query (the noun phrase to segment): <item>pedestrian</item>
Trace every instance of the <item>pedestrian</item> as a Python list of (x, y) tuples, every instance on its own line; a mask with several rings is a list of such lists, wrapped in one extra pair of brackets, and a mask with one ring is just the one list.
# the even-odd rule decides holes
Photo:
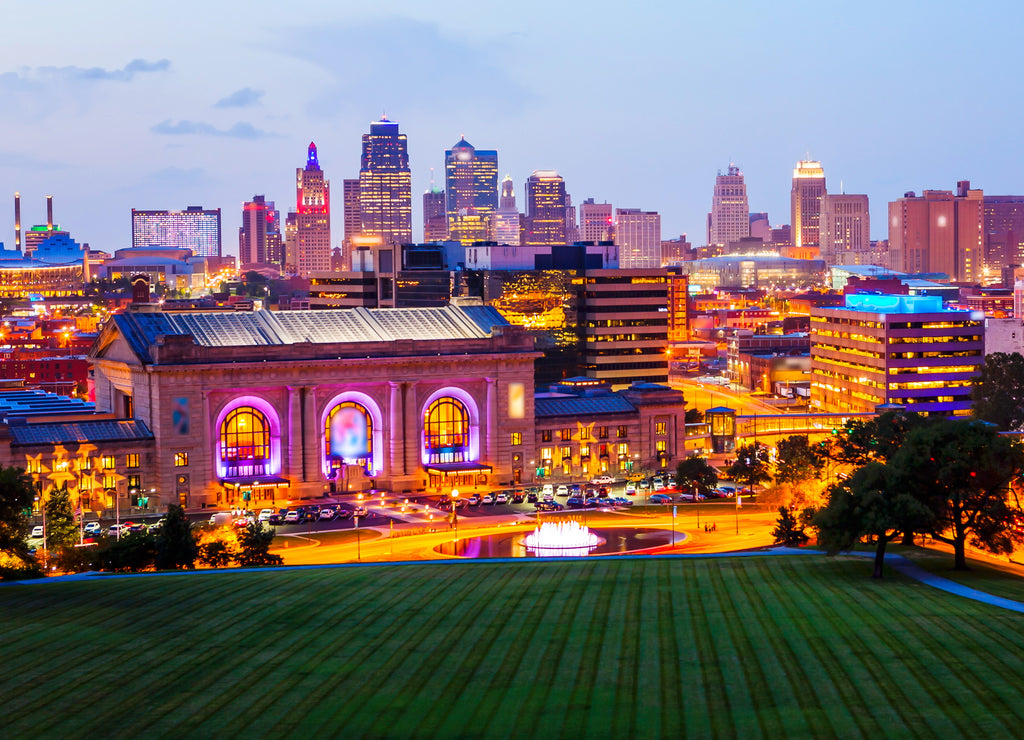
[(717, 524), (716, 522), (712, 524), (712, 531), (715, 532), (717, 531)]

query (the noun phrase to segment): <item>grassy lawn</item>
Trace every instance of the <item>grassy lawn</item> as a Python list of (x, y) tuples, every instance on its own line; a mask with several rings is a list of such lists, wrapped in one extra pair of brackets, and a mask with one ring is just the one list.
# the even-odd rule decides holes
[(996, 564), (972, 559), (968, 553), (968, 565), (970, 570), (966, 572), (953, 570), (954, 558), (952, 553), (938, 550), (895, 545), (890, 547), (888, 551), (901, 554), (928, 571), (963, 585), (998, 596), (1024, 602), (1024, 579), (1019, 574), (1019, 568), (1015, 570), (1009, 565), (1003, 568)]
[(894, 575), (875, 583), (863, 559), (800, 556), (717, 559), (436, 564), (246, 573), (211, 573), (0, 587), (1, 683), (6, 737), (198, 737), (245, 736), (633, 738), (652, 737), (1019, 737), (1024, 714), (1024, 617), (938, 591)]

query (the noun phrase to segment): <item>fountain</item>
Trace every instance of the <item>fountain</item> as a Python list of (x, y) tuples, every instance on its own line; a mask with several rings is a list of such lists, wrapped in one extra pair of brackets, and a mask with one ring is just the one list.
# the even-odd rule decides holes
[(588, 527), (575, 520), (568, 521), (547, 521), (535, 528), (533, 532), (524, 538), (522, 545), (537, 556), (560, 557), (578, 557), (585, 556), (605, 541), (591, 532)]

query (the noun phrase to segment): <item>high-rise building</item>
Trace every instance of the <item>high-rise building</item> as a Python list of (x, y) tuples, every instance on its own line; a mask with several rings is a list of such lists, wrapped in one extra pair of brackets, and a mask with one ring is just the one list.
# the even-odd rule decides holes
[(1000, 196), (984, 195), (984, 213), (985, 266), (994, 273), (1008, 266), (1024, 264), (1024, 196)]
[(448, 239), (448, 221), (446, 211), (446, 194), (443, 189), (439, 189), (432, 185), (422, 196), (423, 224), (423, 238), (424, 242), (442, 241)]
[(826, 194), (826, 179), (821, 163), (816, 161), (803, 160), (798, 162), (793, 174), (791, 197), (791, 213), (792, 245), (789, 256), (801, 258), (815, 258), (820, 244), (820, 218), (822, 197)]
[(412, 242), (412, 207), (411, 178), (406, 135), (400, 133), (398, 124), (383, 118), (370, 124), (370, 132), (362, 136), (362, 147), (360, 177), (360, 196), (361, 232), (363, 236), (379, 237), (384, 244), (403, 244)]
[(925, 190), (920, 198), (910, 191), (901, 199), (889, 203), (889, 241), (891, 258), (899, 270), (910, 273), (934, 272), (947, 274), (954, 282), (980, 283), (983, 273), (984, 227), (983, 191), (970, 189), (970, 181), (960, 181), (957, 186), (956, 196), (952, 191)]
[(207, 210), (200, 206), (189, 206), (184, 211), (164, 210), (142, 210), (132, 209), (132, 247), (147, 247), (154, 246), (191, 249), (194, 256), (221, 256), (221, 208)]
[(640, 269), (661, 268), (661, 216), (656, 212), (647, 212), (636, 209), (616, 209), (615, 226), (615, 242), (619, 247), (619, 264), (621, 269)]
[(675, 265), (693, 258), (692, 244), (688, 240), (686, 234), (682, 234), (679, 238), (675, 239), (663, 240), (661, 246), (662, 265)]
[(360, 235), (361, 229), (360, 196), (360, 179), (343, 179), (343, 218), (344, 222), (343, 251), (347, 257), (351, 252), (353, 239)]
[(490, 215), (490, 222), (488, 236), (488, 240), (500, 245), (519, 246), (521, 239), (522, 225), (522, 218), (517, 209), (512, 178), (507, 174), (501, 184), (501, 192), (498, 209)]
[(477, 150), (462, 137), (453, 147), (445, 152), (445, 179), (446, 210), (451, 232), (453, 222), (459, 215), (472, 214), (486, 215), (498, 209), (498, 165), (497, 150)]
[(526, 222), (525, 245), (566, 245), (566, 190), (563, 178), (554, 170), (538, 170), (533, 172), (526, 182)]
[(585, 242), (613, 241), (615, 230), (612, 204), (606, 203), (595, 203), (594, 198), (588, 198), (579, 205), (579, 240)]
[(280, 228), (280, 213), (275, 208), (274, 201), (266, 201), (265, 195), (254, 195), (251, 201), (244, 203), (242, 213), (242, 225), (239, 229), (239, 265), (264, 264), (281, 265), (283, 256), (282, 251), (282, 236)]
[(506, 175), (501, 182), (501, 193), (499, 199), (499, 209), (504, 212), (517, 211), (516, 197), (514, 193), (514, 186), (513, 181), (510, 175)]
[(725, 247), (750, 235), (749, 207), (743, 172), (734, 164), (730, 164), (726, 174), (717, 173), (709, 222), (708, 245), (715, 245)]
[(755, 238), (759, 238), (766, 245), (771, 243), (772, 239), (770, 222), (767, 212), (749, 213), (749, 236)]
[(565, 238), (567, 244), (572, 244), (579, 241), (579, 229), (577, 223), (577, 216), (576, 207), (572, 204), (571, 194), (566, 193), (565, 208)]
[(308, 148), (306, 167), (296, 169), (296, 201), (295, 266), (299, 275), (305, 276), (313, 272), (330, 271), (331, 264), (330, 187), (319, 164), (316, 144), (311, 142)]
[(828, 266), (837, 265), (861, 265), (872, 264), (873, 255), (870, 245), (870, 225), (868, 196), (863, 194), (826, 194), (822, 198), (820, 225), (820, 256)]

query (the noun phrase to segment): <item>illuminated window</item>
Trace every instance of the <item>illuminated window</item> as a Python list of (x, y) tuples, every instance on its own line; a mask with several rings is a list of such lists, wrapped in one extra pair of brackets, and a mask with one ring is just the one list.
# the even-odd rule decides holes
[(553, 437), (553, 430), (542, 430), (541, 436), (542, 434), (541, 442), (548, 442), (552, 441)]
[(112, 489), (116, 488), (116, 477), (112, 475), (104, 475), (103, 480), (103, 484), (104, 488), (108, 489)]
[(264, 413), (255, 408), (246, 406), (235, 409), (229, 413), (221, 425), (220, 432), (220, 458), (229, 476), (242, 474), (257, 475), (265, 473), (265, 465), (269, 462), (271, 455), (271, 431), (269, 421)]
[(425, 447), (430, 463), (466, 462), (469, 449), (470, 427), (470, 416), (465, 404), (458, 399), (451, 397), (444, 397), (434, 401), (428, 408), (424, 416), (424, 431)]
[(127, 484), (130, 489), (139, 489), (141, 486), (141, 476), (137, 475), (129, 475), (127, 480)]
[(667, 435), (667, 422), (656, 422), (655, 429), (655, 433), (658, 435)]
[(550, 461), (552, 458), (552, 448), (541, 448), (541, 456), (542, 460), (546, 461)]
[(174, 455), (174, 463), (175, 467), (183, 467), (188, 466), (188, 452), (175, 452)]
[(42, 472), (41, 461), (37, 460), (28, 460), (26, 466), (26, 472), (32, 474), (37, 474)]
[(565, 441), (571, 440), (573, 432), (571, 428), (566, 428), (561, 431), (561, 439)]
[(604, 426), (598, 428), (598, 437), (601, 439), (608, 439), (608, 428)]
[(622, 456), (628, 455), (628, 443), (621, 443), (617, 445), (617, 455)]
[(591, 439), (591, 427), (581, 427), (579, 433), (579, 440), (587, 440)]
[(617, 427), (617, 437), (622, 438), (627, 436), (627, 426), (621, 425)]
[(655, 448), (657, 452), (667, 451), (667, 442), (664, 440), (657, 440), (655, 444)]
[(114, 456), (102, 456), (102, 466), (104, 470), (110, 470), (115, 469), (116, 465), (115, 458)]
[(560, 448), (561, 456), (563, 459), (571, 457), (571, 446), (563, 446)]
[(88, 492), (92, 490), (94, 481), (91, 476), (82, 476), (79, 482), (79, 488), (80, 492)]
[(580, 454), (581, 458), (590, 457), (590, 445), (581, 445), (580, 450)]
[(137, 453), (127, 454), (126, 465), (129, 468), (139, 468), (139, 456)]
[(522, 445), (522, 432), (511, 432), (511, 446), (518, 446)]
[(336, 405), (327, 416), (324, 430), (327, 454), (333, 469), (340, 468), (343, 463), (366, 465), (372, 460), (373, 453), (372, 448), (373, 426), (369, 411), (360, 404), (349, 401)]

